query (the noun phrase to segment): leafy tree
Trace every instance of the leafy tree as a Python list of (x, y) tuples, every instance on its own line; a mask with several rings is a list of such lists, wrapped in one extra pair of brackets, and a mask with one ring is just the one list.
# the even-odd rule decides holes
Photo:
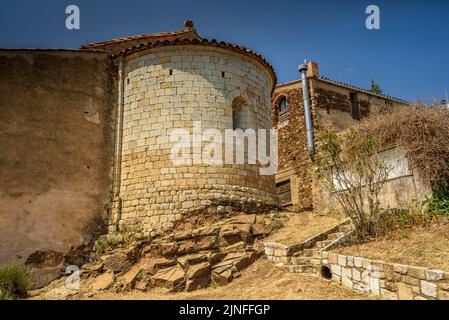
[(378, 84), (373, 80), (371, 80), (371, 85), (370, 92), (377, 94), (382, 94), (382, 90)]

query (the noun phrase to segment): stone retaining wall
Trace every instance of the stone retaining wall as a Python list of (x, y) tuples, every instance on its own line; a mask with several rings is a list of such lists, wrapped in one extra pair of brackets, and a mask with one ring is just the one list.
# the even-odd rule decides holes
[(342, 255), (331, 252), (322, 252), (321, 256), (322, 260), (321, 275), (327, 278), (331, 277), (332, 281), (352, 290), (377, 296), (387, 300), (449, 300), (449, 273), (444, 271), (412, 266), (373, 260), (357, 257)]

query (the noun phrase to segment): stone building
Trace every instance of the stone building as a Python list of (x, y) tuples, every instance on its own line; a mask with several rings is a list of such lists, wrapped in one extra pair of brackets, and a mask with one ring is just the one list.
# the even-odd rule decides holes
[[(0, 262), (37, 257), (43, 252), (51, 252), (47, 267), (55, 273), (64, 256), (71, 252), (87, 250), (98, 234), (120, 231), (152, 236), (175, 227), (177, 222), (192, 215), (226, 214), (236, 210), (253, 213), (271, 208), (279, 203), (276, 192), (285, 204), (292, 204), (304, 209), (331, 201), (317, 190), (308, 171), (310, 164), (305, 136), (303, 99), (300, 80), (276, 86), (276, 75), (271, 65), (259, 54), (240, 46), (201, 38), (190, 21), (186, 21), (184, 28), (178, 31), (128, 37), (84, 45), (79, 49), (0, 49), (0, 143), (2, 147), (0, 158)], [(228, 129), (279, 129), (279, 171), (277, 176), (260, 174), (261, 163), (210, 165), (194, 162), (195, 156), (204, 155), (205, 140), (199, 143), (192, 140), (187, 150), (192, 154), (192, 164), (174, 165), (171, 156), (173, 144), (170, 133), (181, 128), (187, 137), (195, 133), (199, 123), (202, 131), (212, 128), (222, 134)], [(357, 123), (358, 119), (406, 102), (376, 94), (318, 76), (318, 65), (310, 63), (308, 73), (314, 130), (333, 128), (340, 132)], [(415, 176), (408, 174), (402, 179), (391, 180), (402, 184), (391, 187), (409, 190)]]
[[(301, 210), (316, 209), (323, 211), (329, 211), (338, 210), (339, 206), (330, 194), (321, 188), (319, 182), (314, 180), (311, 170), (312, 156), (308, 153), (306, 133), (304, 103), (302, 79), (277, 85), (273, 95), (273, 127), (279, 129), (279, 170), (276, 176), (276, 185), (277, 193), (283, 205), (289, 206), (294, 205)], [(307, 62), (307, 77), (314, 135), (326, 130), (331, 130), (341, 133), (356, 125), (361, 120), (372, 115), (380, 113), (395, 107), (408, 105), (407, 101), (380, 94), (376, 94), (364, 89), (336, 81), (320, 76), (318, 64), (314, 62)], [(429, 193), (429, 187), (424, 184), (410, 166), (405, 153), (399, 146), (394, 146), (384, 152), (396, 162), (395, 167), (380, 195), (380, 200), (383, 207), (398, 207), (398, 198), (406, 203), (414, 199), (424, 199)]]
[[(172, 228), (176, 222), (191, 214), (223, 214), (237, 210), (254, 212), (276, 205), (274, 175), (260, 175), (260, 164), (230, 164), (210, 166), (200, 163), (173, 165), (170, 156), (173, 143), (169, 137), (174, 129), (184, 129), (194, 134), (194, 124), (201, 122), (202, 131), (213, 127), (223, 134), (226, 129), (271, 129), (271, 95), (277, 80), (272, 66), (257, 53), (236, 45), (205, 39), (198, 35), (191, 21), (186, 21), (184, 29), (174, 32), (135, 36), (85, 45), (78, 49), (0, 49), (0, 142), (3, 148), (0, 163), (0, 261), (23, 259), (38, 251), (52, 252), (54, 262), (46, 267), (56, 267), (64, 255), (75, 249), (83, 249), (96, 238), (90, 235), (117, 230), (150, 236)], [(200, 155), (204, 142), (191, 145), (192, 155)]]
[[(192, 145), (188, 151), (193, 157), (183, 166), (174, 165), (170, 158), (173, 143), (170, 139), (171, 131), (186, 128), (191, 135), (194, 131), (194, 121), (201, 122), (201, 130), (218, 129), (224, 138), (226, 129), (271, 129), (271, 96), (276, 80), (274, 70), (262, 57), (251, 51), (234, 45), (204, 39), (197, 35), (192, 24), (188, 23), (184, 32), (164, 41), (134, 44), (134, 37), (129, 46), (123, 44), (127, 39), (99, 44), (103, 49), (114, 52), (112, 58), (118, 62), (119, 81), (118, 122), (116, 177), (114, 184), (114, 208), (111, 219), (120, 228), (135, 232), (154, 235), (173, 227), (174, 223), (190, 213), (211, 212), (221, 213), (238, 209), (276, 204), (273, 175), (269, 176), (260, 175), (258, 164), (231, 164), (211, 166), (203, 163), (195, 163), (194, 156), (202, 153), (201, 142), (196, 146)], [(99, 48), (94, 43), (82, 48)]]

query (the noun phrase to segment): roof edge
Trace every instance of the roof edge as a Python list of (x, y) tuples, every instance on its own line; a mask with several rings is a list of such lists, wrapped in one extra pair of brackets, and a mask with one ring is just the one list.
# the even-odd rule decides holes
[(254, 51), (244, 47), (222, 41), (218, 41), (215, 39), (209, 40), (205, 38), (197, 39), (181, 39), (177, 38), (179, 39), (152, 42), (145, 44), (139, 44), (132, 47), (127, 48), (112, 54), (112, 58), (125, 57), (132, 54), (143, 51), (157, 48), (180, 45), (202, 45), (221, 48), (222, 49), (234, 51), (247, 56), (251, 57), (260, 63), (267, 68), (272, 78), (273, 82), (272, 94), (276, 88), (277, 80), (277, 76), (273, 66), (260, 54)]
[[(308, 78), (313, 79), (327, 83), (335, 85), (349, 89), (358, 91), (367, 94), (381, 98), (407, 104), (411, 104), (410, 102), (404, 99), (396, 98), (388, 95), (378, 94), (369, 91), (369, 90), (365, 89), (349, 84), (330, 79), (329, 78), (320, 76), (321, 77), (310, 77)], [(275, 88), (280, 88), (292, 85), (301, 83), (301, 79), (296, 79), (298, 80), (294, 80), (278, 84)]]
[(94, 42), (88, 43), (81, 46), (80, 48), (85, 49), (100, 47), (117, 44), (128, 41), (132, 41), (143, 40), (149, 38), (154, 38), (155, 40), (162, 37), (173, 36), (181, 35), (191, 33), (202, 40), (202, 38), (198, 33), (196, 29), (192, 27), (185, 27), (185, 28), (178, 30), (170, 32), (164, 32), (149, 34), (145, 34), (129, 36), (104, 41)]
[(75, 49), (55, 48), (0, 48), (0, 51), (13, 51), (11, 52), (18, 51), (34, 51), (41, 52), (39, 51), (46, 52), (81, 52), (102, 53), (108, 53), (104, 50), (94, 49)]

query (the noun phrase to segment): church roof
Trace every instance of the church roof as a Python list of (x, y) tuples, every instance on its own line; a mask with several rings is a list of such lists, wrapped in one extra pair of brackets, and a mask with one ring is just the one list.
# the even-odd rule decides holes
[(273, 80), (274, 85), (277, 81), (277, 77), (272, 65), (256, 52), (241, 46), (220, 41), (214, 39), (210, 40), (203, 38), (198, 34), (191, 20), (186, 20), (184, 24), (184, 29), (172, 32), (166, 32), (125, 37), (107, 41), (91, 43), (81, 46), (82, 50), (102, 50), (106, 51), (114, 58), (127, 55), (149, 49), (174, 45), (204, 45), (222, 48), (236, 52), (250, 57), (258, 61), (267, 68)]
[(172, 32), (164, 32), (152, 34), (147, 34), (131, 36), (110, 40), (107, 41), (95, 42), (83, 45), (79, 48), (84, 49), (88, 49), (103, 50), (108, 52), (112, 54), (137, 45), (143, 45), (158, 41), (169, 41), (177, 39), (181, 39), (182, 40), (186, 39), (190, 40), (197, 39), (202, 39), (198, 34), (195, 29), (192, 22), (190, 20), (186, 20), (184, 24), (184, 28), (180, 30)]

